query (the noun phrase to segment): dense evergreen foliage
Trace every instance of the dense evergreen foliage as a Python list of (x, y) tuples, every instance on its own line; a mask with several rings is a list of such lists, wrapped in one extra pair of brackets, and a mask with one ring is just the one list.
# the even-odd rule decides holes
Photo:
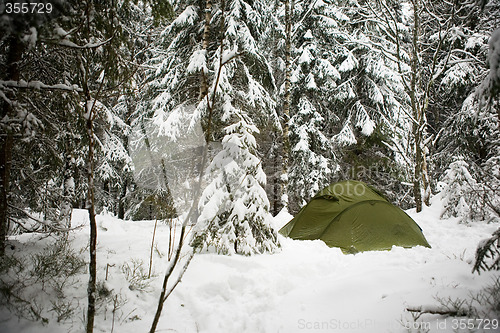
[[(318, 189), (333, 181), (351, 178), (363, 180), (382, 190), (388, 198), (404, 207), (427, 203), (431, 193), (443, 188), (448, 197), (445, 216), (460, 215), (464, 221), (498, 218), (499, 103), (498, 98), (498, 34), (493, 34), (500, 7), (499, 1), (439, 3), (422, 0), (403, 2), (387, 0), (353, 1), (296, 1), (292, 2), (227, 0), (223, 1), (53, 1), (54, 13), (46, 16), (15, 16), (0, 8), (0, 88), (1, 106), (0, 167), (1, 249), (7, 234), (29, 230), (62, 231), (69, 226), (71, 207), (88, 207), (89, 186), (93, 188), (97, 212), (107, 210), (122, 218), (135, 219), (182, 216), (186, 199), (167, 185), (180, 166), (166, 154), (151, 170), (166, 179), (146, 186), (134, 158), (134, 149), (155, 152), (155, 138), (162, 136), (175, 143), (181, 132), (200, 125), (202, 135), (190, 149), (207, 147), (205, 163), (191, 168), (202, 175), (204, 187), (197, 198), (191, 197), (201, 221), (199, 231), (207, 248), (213, 245), (222, 253), (250, 253), (273, 250), (278, 245), (276, 234), (269, 224), (270, 214), (280, 211), (283, 194), (288, 195), (288, 210), (296, 213)], [(185, 117), (178, 118), (179, 107), (195, 110)], [(283, 133), (288, 133), (289, 153), (283, 142)], [(146, 138), (141, 149), (133, 139)], [(284, 115), (286, 89), (290, 96)], [(89, 114), (93, 114), (91, 135), (89, 131)], [(283, 179), (288, 193), (280, 193)], [(285, 90), (287, 69), (291, 77)], [(89, 168), (94, 182), (89, 185)], [(287, 64), (287, 42), (290, 58)], [(458, 200), (457, 193), (466, 193)]]

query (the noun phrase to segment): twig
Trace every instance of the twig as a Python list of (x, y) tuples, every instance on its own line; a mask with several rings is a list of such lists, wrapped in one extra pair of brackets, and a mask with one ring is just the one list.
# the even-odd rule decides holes
[(149, 269), (148, 276), (148, 280), (151, 276), (152, 265), (153, 259), (153, 254), (154, 242), (157, 225), (157, 219), (155, 219), (155, 221), (153, 233), (151, 246), (150, 255)]

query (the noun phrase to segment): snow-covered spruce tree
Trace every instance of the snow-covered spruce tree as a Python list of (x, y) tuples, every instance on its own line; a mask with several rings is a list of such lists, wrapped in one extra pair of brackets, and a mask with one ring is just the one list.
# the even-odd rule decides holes
[[(179, 105), (192, 103), (196, 110), (193, 121), (200, 120), (208, 143), (221, 140), (227, 141), (233, 136), (252, 136), (253, 142), (242, 141), (242, 146), (223, 143), (222, 148), (227, 157), (225, 161), (229, 163), (231, 157), (244, 174), (252, 174), (251, 168), (260, 168), (260, 161), (256, 156), (256, 147), (253, 133), (258, 132), (255, 123), (263, 124), (270, 117), (266, 112), (273, 107), (272, 99), (263, 84), (273, 84), (265, 58), (260, 54), (259, 39), (264, 28), (263, 15), (265, 7), (262, 2), (255, 2), (251, 5), (243, 1), (207, 2), (210, 8), (200, 8), (200, 3), (174, 3), (174, 7), (179, 14), (161, 34), (161, 42), (158, 46), (158, 55), (154, 60), (158, 65), (156, 72), (152, 73), (149, 91), (155, 96), (151, 109), (158, 116), (161, 112), (167, 117)], [(257, 201), (263, 203), (258, 215), (254, 218), (251, 211), (254, 207), (247, 197), (239, 201), (219, 203), (220, 207), (209, 212), (221, 216), (225, 214), (229, 217), (234, 209), (233, 204), (238, 204), (238, 214), (233, 216), (231, 221), (235, 226), (239, 223), (246, 223), (252, 228), (239, 235), (248, 237), (248, 244), (252, 244), (251, 237), (255, 238), (255, 247), (237, 247), (237, 252), (249, 254), (262, 250), (272, 250), (273, 246), (261, 245), (267, 242), (266, 237), (270, 235), (272, 244), (277, 242), (276, 234), (269, 225), (269, 216), (263, 218), (262, 212), (268, 212), (269, 205), (262, 187), (265, 183), (260, 175), (257, 181), (240, 185), (253, 191)], [(223, 237), (225, 231), (229, 232), (228, 228), (214, 233), (215, 225), (205, 225), (207, 229), (200, 228), (198, 240), (205, 238), (206, 242), (211, 242), (218, 237)], [(238, 184), (232, 184), (236, 176), (227, 174), (232, 177), (229, 188), (234, 200), (238, 200), (242, 192)], [(207, 185), (220, 191), (228, 191), (228, 184), (217, 182)], [(217, 170), (209, 168), (208, 178), (218, 179)], [(249, 216), (242, 214), (242, 202), (247, 206)], [(201, 204), (201, 215), (207, 217), (206, 205)], [(231, 148), (241, 150), (240, 154), (230, 153)], [(205, 204), (208, 191), (202, 197), (200, 202)], [(234, 252), (227, 249), (221, 249), (222, 252)], [(234, 250), (234, 241), (230, 247)], [(244, 160), (249, 156), (250, 161)]]
[(459, 217), (462, 222), (467, 222), (473, 217), (474, 211), (472, 208), (473, 202), (481, 199), (473, 190), (478, 186), (468, 170), (469, 166), (462, 158), (450, 164), (444, 175), (443, 179), (444, 185), (442, 192), (443, 200), (445, 200), (443, 207), (444, 209), (440, 217)]
[[(439, 161), (446, 170), (444, 176), (447, 183), (460, 181), (461, 173), (451, 173), (454, 169), (455, 163), (449, 159), (461, 156), (471, 180), (463, 186), (464, 191), (469, 194), (470, 198), (466, 200), (470, 208), (470, 216), (464, 216), (463, 221), (478, 220), (487, 220), (498, 217), (500, 213), (498, 209), (499, 204), (500, 172), (498, 168), (500, 151), (498, 110), (500, 110), (498, 97), (491, 93), (491, 74), (495, 73), (495, 66), (490, 63), (498, 49), (488, 45), (492, 44), (495, 26), (491, 25), (491, 20), (499, 19), (498, 9), (500, 5), (496, 0), (488, 3), (483, 11), (473, 6), (466, 16), (463, 25), (457, 27), (458, 33), (454, 34), (453, 43), (464, 48), (465, 52), (453, 53), (453, 59), (456, 63), (447, 70), (441, 81), (442, 91), (447, 92), (449, 96), (455, 97), (453, 102), (456, 108), (443, 108), (444, 127), (443, 134), (439, 139)], [(457, 212), (452, 211), (450, 215), (457, 216)]]
[[(81, 18), (75, 19), (80, 6), (60, 6), (54, 2), (54, 15), (48, 15), (46, 19), (35, 20), (34, 25), (23, 30), (18, 26), (13, 30), (21, 40), (21, 62), (20, 85), (8, 87), (3, 84), (1, 90), (9, 90), (8, 96), (15, 99), (19, 108), (23, 109), (24, 119), (17, 128), (17, 139), (13, 141), (11, 156), (14, 160), (10, 172), (11, 181), (10, 196), (17, 203), (9, 210), (18, 217), (24, 217), (22, 210), (40, 214), (50, 226), (42, 225), (45, 230), (68, 227), (73, 206), (83, 206), (87, 189), (85, 170), (86, 141), (82, 134), (85, 130), (85, 122), (77, 116), (77, 112), (69, 111), (79, 109), (82, 90), (79, 84), (79, 54), (82, 49), (76, 43), (74, 26), (81, 24)], [(129, 87), (129, 74), (136, 69), (133, 65), (139, 43), (138, 38), (131, 41), (135, 31), (130, 27), (135, 20), (127, 20), (127, 27), (123, 22), (123, 7), (116, 6), (114, 10), (120, 18), (119, 22), (120, 28), (114, 32), (112, 46), (106, 48), (114, 64), (107, 66), (107, 78), (115, 77), (100, 93), (100, 102), (109, 110), (116, 102), (115, 96), (122, 94), (125, 86)], [(97, 207), (116, 206), (119, 179), (126, 175), (126, 155), (122, 161), (117, 160), (118, 154), (103, 151), (108, 149), (104, 143), (97, 156), (100, 171), (97, 176)], [(102, 113), (102, 118), (97, 120), (99, 140), (118, 142), (116, 138), (122, 135), (121, 116), (112, 111)], [(1, 42), (2, 48), (8, 54), (12, 37), (7, 34)], [(30, 227), (41, 229), (39, 223), (29, 223)], [(10, 225), (22, 228), (17, 222)], [(137, 48), (129, 47), (132, 43)], [(16, 218), (11, 221), (21, 221)], [(107, 204), (101, 203), (105, 199)]]
[[(395, 4), (391, 1), (376, 0), (368, 7), (374, 23), (378, 28), (378, 35), (382, 40), (389, 41), (396, 47), (386, 48), (384, 43), (373, 42), (384, 56), (397, 65), (397, 71), (402, 82), (407, 99), (402, 104), (411, 121), (411, 135), (407, 136), (411, 146), (411, 158), (413, 194), (417, 211), (421, 210), (422, 202), (428, 205), (431, 193), (431, 188), (432, 144), (433, 140), (431, 128), (428, 121), (429, 109), (437, 81), (450, 64), (454, 50), (452, 44), (445, 44), (453, 35), (456, 14), (461, 4), (455, 3), (443, 3), (435, 4), (421, 0), (414, 0)], [(421, 47), (425, 44), (433, 47)]]
[[(277, 8), (276, 32), (278, 36), (279, 45), (285, 46), (275, 51), (280, 60), (276, 74), (279, 89), (278, 100), (284, 102), (278, 104), (278, 108), (283, 108), (283, 124), (285, 139), (290, 143), (283, 142), (283, 148), (289, 156), (286, 168), (287, 174), (283, 176), (287, 179), (286, 193), (288, 208), (291, 212), (295, 212), (319, 189), (328, 183), (332, 166), (335, 164), (328, 140), (323, 133), (325, 126), (322, 120), (328, 120), (329, 97), (340, 76), (333, 64), (332, 54), (325, 44), (326, 40), (333, 37), (324, 21), (329, 19), (328, 5), (322, 2), (308, 1), (292, 1)], [(309, 177), (309, 172), (314, 171), (314, 176)]]
[[(489, 124), (488, 129), (493, 135), (488, 145), (489, 155), (482, 166), (482, 171), (480, 175), (481, 186), (486, 190), (484, 196), (487, 196), (488, 203), (488, 207), (491, 212), (491, 216), (497, 220), (500, 220), (500, 194), (500, 139), (500, 100), (499, 96), (500, 86), (500, 30), (491, 23), (498, 20), (498, 11), (500, 8), (500, 1), (491, 1), (486, 4), (484, 15), (487, 19), (482, 21), (484, 27), (492, 32), (489, 41), (488, 59), (489, 65), (489, 72), (477, 91), (479, 107), (476, 111), (477, 118), (484, 118), (483, 124)], [(490, 239), (486, 239), (479, 243), (476, 253), (476, 261), (473, 270), (479, 273), (483, 270), (500, 270), (500, 228), (491, 235)], [(493, 120), (496, 108), (497, 115), (497, 131), (495, 133)]]
[[(299, 120), (299, 105), (311, 105), (323, 120), (321, 126), (310, 126), (318, 131), (316, 136), (330, 137), (330, 142), (324, 142), (327, 146), (316, 144), (310, 147), (312, 153), (325, 159), (333, 173), (323, 172), (321, 179), (309, 178), (314, 183), (306, 184), (311, 190), (320, 187), (334, 179), (356, 178), (370, 182), (392, 194), (391, 198), (403, 197), (400, 182), (408, 180), (405, 168), (408, 158), (408, 141), (406, 137), (411, 124), (406, 113), (409, 100), (398, 72), (397, 64), (392, 59), (384, 57), (379, 48), (396, 50), (395, 43), (387, 38), (380, 38), (379, 27), (373, 23), (367, 9), (356, 2), (344, 1), (336, 3), (299, 1), (294, 3), (292, 36), (291, 116)], [(305, 174), (300, 171), (301, 166), (307, 171), (311, 166), (297, 163), (292, 166), (297, 171), (290, 171), (290, 176)], [(302, 190), (295, 186), (289, 190), (289, 197)], [(296, 211), (300, 204), (292, 200), (290, 204)], [(356, 144), (370, 140), (372, 145)], [(295, 140), (300, 139), (296, 133), (291, 133)], [(374, 132), (379, 140), (370, 138)], [(315, 118), (302, 117), (302, 121)], [(301, 184), (293, 181), (290, 177), (290, 183)]]
[(262, 169), (260, 160), (255, 155), (256, 143), (254, 135), (258, 130), (247, 115), (230, 105), (230, 101), (226, 101), (224, 118), (236, 118), (225, 128), (226, 134), (222, 141), (222, 149), (213, 159), (207, 172), (212, 180), (203, 193), (203, 197), (200, 203), (201, 212), (198, 229), (200, 233), (198, 241), (199, 245), (207, 248), (214, 247), (217, 252), (227, 254), (239, 254), (250, 255), (255, 253), (270, 252), (274, 251), (278, 243), (276, 232), (270, 225), (269, 202), (263, 188), (267, 179)]
[(254, 2), (252, 6), (243, 1), (226, 1), (225, 7), (214, 16), (220, 18), (221, 40), (219, 52), (215, 54), (217, 79), (209, 91), (209, 96), (214, 96), (215, 107), (223, 112), (213, 115), (224, 125), (221, 151), (215, 156), (207, 171), (207, 176), (212, 179), (203, 193), (200, 203), (201, 212), (198, 229), (197, 246), (206, 247), (214, 245), (218, 252), (248, 254), (272, 251), (279, 245), (276, 232), (270, 224), (269, 203), (264, 189), (265, 175), (256, 152), (257, 146), (254, 135), (258, 130), (253, 119), (274, 119), (264, 112), (273, 108), (273, 101), (263, 85), (270, 78), (269, 68), (259, 50), (259, 34), (263, 27), (262, 17), (265, 8), (262, 2)]
[(135, 217), (130, 206), (139, 195), (131, 190), (137, 188), (133, 181), (131, 160), (129, 154), (129, 139), (135, 110), (138, 103), (138, 95), (141, 90), (145, 76), (145, 71), (142, 65), (151, 55), (150, 39), (160, 30), (159, 25), (171, 17), (171, 7), (168, 1), (159, 2), (146, 0), (142, 2), (124, 1), (119, 3), (115, 10), (119, 25), (118, 31), (115, 35), (119, 41), (110, 56), (115, 59), (116, 63), (113, 94), (104, 96), (102, 118), (98, 123), (100, 129), (98, 133), (99, 141), (99, 158), (96, 175), (99, 183), (97, 196), (98, 210), (105, 209), (114, 213), (120, 218), (128, 218)]
[[(373, 184), (382, 190), (388, 198), (404, 206), (408, 206), (409, 202), (408, 189), (405, 184), (411, 179), (410, 170), (413, 166), (411, 159), (412, 154), (410, 133), (412, 126), (409, 95), (405, 89), (405, 83), (399, 72), (410, 68), (406, 63), (397, 64), (395, 53), (401, 52), (403, 58), (407, 59), (403, 50), (399, 50), (396, 39), (387, 36), (387, 27), (380, 25), (386, 22), (372, 14), (374, 2), (365, 2), (356, 6), (349, 6), (345, 12), (349, 20), (339, 32), (336, 40), (339, 45), (337, 65), (343, 82), (335, 90), (335, 106), (341, 127), (331, 134), (338, 153), (339, 172), (335, 179), (355, 178)], [(405, 18), (400, 17), (399, 29), (407, 31)], [(398, 15), (403, 15), (399, 10)]]

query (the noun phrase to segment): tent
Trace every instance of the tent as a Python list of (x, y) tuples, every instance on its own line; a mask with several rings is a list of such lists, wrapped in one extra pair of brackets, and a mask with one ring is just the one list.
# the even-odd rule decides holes
[(309, 240), (322, 239), (329, 247), (340, 247), (344, 253), (353, 253), (374, 250), (390, 250), (392, 246), (411, 247), (419, 245), (430, 247), (422, 232), (421, 228), (404, 211), (388, 202), (380, 192), (364, 183), (357, 181), (349, 180), (329, 185), (314, 196), (307, 205), (302, 208), (296, 216), (279, 231), (282, 235), (299, 240)]

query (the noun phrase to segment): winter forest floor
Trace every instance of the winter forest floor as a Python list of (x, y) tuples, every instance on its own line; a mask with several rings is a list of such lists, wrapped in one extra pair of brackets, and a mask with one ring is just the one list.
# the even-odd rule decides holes
[[(472, 305), (479, 309), (478, 318), (492, 320), (497, 318), (480, 318), (482, 304), (474, 303), (475, 295), (493, 283), (499, 272), (471, 273), (476, 248), (480, 240), (489, 237), (499, 226), (495, 224), (458, 224), (456, 220), (439, 220), (441, 209), (439, 197), (435, 197), (432, 206), (417, 214), (413, 211), (407, 211), (421, 227), (432, 248), (417, 247), (412, 249), (394, 248), (390, 251), (361, 253), (354, 255), (344, 255), (339, 249), (329, 248), (320, 241), (297, 241), (281, 238), (282, 249), (276, 254), (246, 257), (237, 255), (229, 256), (206, 253), (195, 256), (181, 283), (167, 301), (157, 332), (208, 332), (212, 333), (261, 332), (470, 332), (475, 330), (460, 329), (461, 317), (448, 317), (426, 314), (416, 319), (406, 308), (419, 306), (438, 307), (458, 305), (462, 308)], [(153, 261), (152, 278), (147, 278), (154, 221), (122, 221), (108, 215), (99, 215), (98, 220), (98, 282), (101, 293), (95, 332), (148, 332), (153, 317), (168, 255), (169, 227), (159, 222), (156, 234)], [(20, 320), (2, 307), (0, 311), (0, 332), (34, 332), (38, 333), (83, 332), (85, 325), (87, 275), (83, 268), (63, 286), (64, 298), (59, 299), (53, 295), (50, 286), (32, 283), (27, 286), (26, 295), (30, 295), (48, 322)], [(84, 225), (70, 234), (71, 245), (79, 256), (87, 260), (88, 227), (86, 210), (74, 210), (73, 225)], [(39, 251), (54, 239), (34, 234), (24, 234), (10, 239), (18, 256), (29, 256), (28, 251)], [(275, 218), (276, 227), (283, 225), (292, 217), (283, 212)], [(475, 332), (500, 332), (491, 322), (489, 329), (485, 326)], [(64, 308), (69, 310), (64, 317)]]

